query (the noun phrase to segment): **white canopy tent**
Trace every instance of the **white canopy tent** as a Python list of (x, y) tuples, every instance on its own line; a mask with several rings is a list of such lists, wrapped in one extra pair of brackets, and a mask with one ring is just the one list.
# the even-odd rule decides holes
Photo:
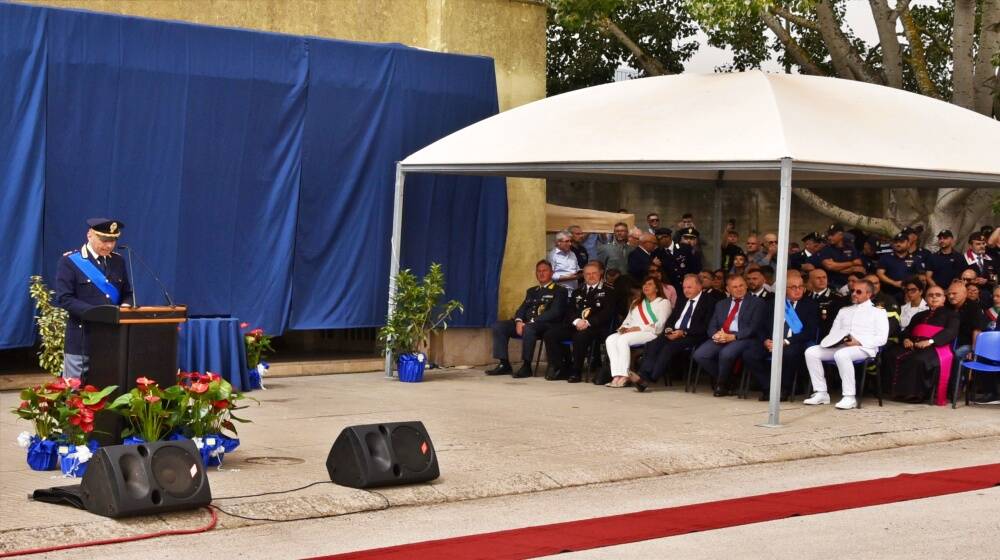
[[(755, 72), (703, 75), (687, 74), (626, 81), (583, 89), (533, 102), (470, 125), (414, 153), (397, 165), (390, 286), (391, 297), (399, 264), (402, 201), (405, 173), (427, 173), (600, 180), (637, 180), (670, 185), (780, 186), (779, 244), (775, 291), (785, 294), (792, 177), (798, 186), (829, 187), (845, 184), (854, 187), (1000, 187), (1000, 123), (951, 104), (896, 89), (840, 79)], [(782, 355), (774, 353), (768, 426), (779, 426), (779, 384)], [(773, 340), (781, 340), (784, 320), (784, 300), (775, 297)], [(391, 355), (386, 355), (386, 375), (391, 376)], [(719, 213), (716, 205), (715, 228), (719, 230)]]

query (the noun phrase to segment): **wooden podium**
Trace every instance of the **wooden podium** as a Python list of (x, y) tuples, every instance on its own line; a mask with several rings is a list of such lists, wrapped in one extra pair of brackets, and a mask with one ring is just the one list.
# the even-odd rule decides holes
[[(100, 388), (115, 384), (119, 388), (109, 396), (109, 403), (119, 395), (134, 388), (136, 379), (142, 377), (153, 379), (163, 388), (176, 384), (177, 369), (178, 325), (186, 320), (187, 306), (156, 306), (130, 308), (108, 305), (95, 307), (84, 313), (83, 318), (89, 352), (89, 368), (84, 382)], [(102, 446), (121, 443), (120, 433), (125, 424), (123, 417), (110, 411), (98, 412), (95, 422), (96, 439)]]

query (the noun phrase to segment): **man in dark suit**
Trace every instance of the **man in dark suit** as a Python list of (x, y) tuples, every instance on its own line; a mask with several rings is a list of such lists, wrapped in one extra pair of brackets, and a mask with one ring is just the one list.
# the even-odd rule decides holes
[(532, 376), (531, 363), (536, 342), (544, 335), (548, 328), (559, 321), (565, 313), (565, 308), (568, 295), (567, 291), (552, 281), (553, 272), (552, 265), (546, 260), (541, 260), (536, 264), (535, 273), (538, 285), (528, 289), (522, 303), (511, 320), (497, 321), (492, 327), (493, 345), (493, 357), (499, 360), (498, 366), (485, 372), (488, 375), (501, 375), (513, 373), (508, 356), (508, 340), (513, 337), (522, 337), (522, 366), (512, 377), (519, 378)]
[[(545, 345), (548, 357), (549, 371), (545, 378), (550, 381), (565, 379), (571, 383), (580, 383), (583, 363), (595, 340), (602, 340), (610, 334), (610, 324), (615, 312), (614, 290), (603, 282), (603, 266), (597, 261), (590, 261), (583, 269), (584, 285), (574, 291), (569, 300), (563, 322), (549, 328), (544, 336)], [(566, 368), (565, 363), (566, 353), (562, 343), (567, 340), (572, 340), (572, 367)]]
[(639, 246), (628, 255), (628, 273), (636, 283), (641, 283), (645, 278), (649, 268), (653, 261), (653, 254), (657, 247), (655, 235), (644, 233), (640, 237), (639, 242)]
[(100, 305), (115, 305), (128, 306), (133, 303), (133, 294), (124, 259), (113, 251), (123, 228), (121, 221), (102, 218), (88, 219), (87, 243), (78, 250), (69, 251), (63, 254), (57, 265), (55, 305), (67, 310), (69, 315), (66, 325), (63, 378), (80, 378), (85, 376), (89, 368), (89, 348), (82, 316), (87, 310)]
[(679, 298), (677, 304), (666, 321), (663, 334), (645, 345), (642, 361), (639, 370), (640, 377), (646, 382), (654, 382), (664, 375), (669, 375), (669, 366), (678, 354), (692, 350), (707, 339), (708, 324), (717, 300), (703, 293), (698, 276), (694, 274), (689, 274), (684, 277), (682, 284), (683, 299)]
[(758, 268), (745, 273), (745, 277), (748, 285), (748, 290), (750, 294), (773, 303), (774, 294), (765, 287), (766, 281), (764, 273)]
[[(790, 393), (793, 379), (804, 369), (804, 352), (810, 346), (816, 343), (819, 326), (819, 306), (811, 299), (803, 297), (805, 291), (802, 276), (796, 271), (789, 271), (787, 279), (786, 296), (786, 313), (784, 337), (780, 346), (783, 352), (781, 386), (781, 399), (785, 401)], [(761, 401), (768, 400), (770, 387), (770, 363), (766, 358), (772, 353), (774, 345), (771, 332), (766, 332), (763, 343), (752, 347), (745, 352), (744, 357), (745, 366), (753, 376), (762, 390)], [(767, 311), (764, 328), (770, 331), (774, 323), (774, 301), (770, 299), (767, 303)], [(798, 321), (790, 320), (788, 305), (793, 310)]]
[(730, 296), (720, 301), (716, 305), (706, 333), (710, 338), (695, 349), (694, 358), (701, 368), (708, 372), (715, 382), (714, 397), (729, 396), (728, 380), (735, 362), (751, 347), (762, 344), (765, 337), (766, 302), (760, 298), (749, 296), (746, 282), (742, 276), (735, 275), (728, 277), (727, 288)]

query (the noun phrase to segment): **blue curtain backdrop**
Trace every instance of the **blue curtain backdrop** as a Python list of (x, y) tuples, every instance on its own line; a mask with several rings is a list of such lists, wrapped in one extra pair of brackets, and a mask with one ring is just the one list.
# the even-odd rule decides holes
[[(376, 326), (385, 320), (395, 162), (439, 137), (498, 112), (493, 64), (488, 58), (431, 53), (396, 45), (351, 43), (0, 3), (0, 125), (0, 158), (0, 227), (13, 251), (0, 278), (0, 348), (29, 346), (34, 338), (26, 279), (39, 271), (51, 280), (60, 253), (84, 244), (85, 217), (110, 215), (126, 223), (123, 239), (156, 271), (176, 301), (188, 304), (192, 315), (238, 317), (273, 333), (294, 329)], [(448, 294), (467, 305), (456, 325), (483, 326), (495, 319), (499, 276), (506, 231), (506, 192), (502, 179), (466, 177), (414, 176), (408, 179), (404, 223), (403, 264), (422, 274), (431, 261), (442, 262), (448, 276)], [(140, 305), (164, 302), (156, 283), (136, 259), (135, 282)]]

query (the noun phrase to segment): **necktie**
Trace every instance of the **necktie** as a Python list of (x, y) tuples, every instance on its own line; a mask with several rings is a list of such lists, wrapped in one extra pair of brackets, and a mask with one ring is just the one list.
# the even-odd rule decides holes
[(723, 331), (731, 334), (730, 329), (731, 325), (737, 314), (740, 308), (742, 298), (734, 300), (734, 304), (727, 317), (722, 327)]
[(686, 308), (681, 320), (681, 330), (687, 331), (690, 325), (690, 321), (693, 313), (693, 309), (695, 300), (689, 300)]

